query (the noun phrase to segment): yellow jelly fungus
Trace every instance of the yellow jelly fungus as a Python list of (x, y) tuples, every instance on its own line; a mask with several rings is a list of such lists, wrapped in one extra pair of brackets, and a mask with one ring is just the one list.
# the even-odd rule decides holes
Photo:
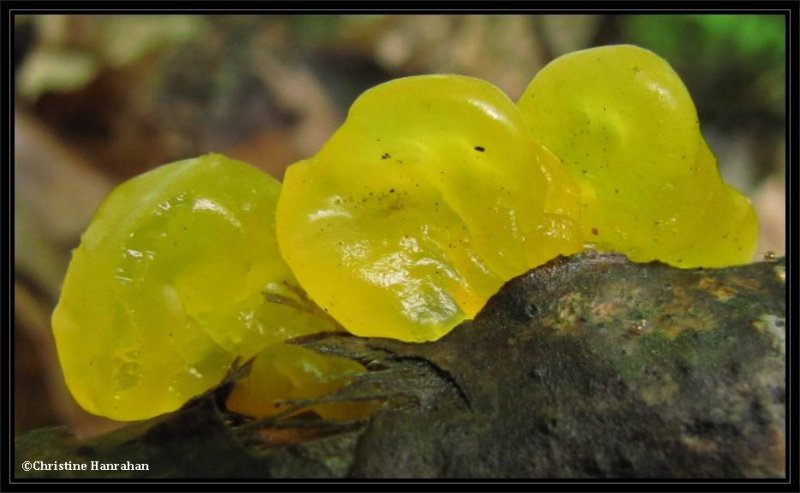
[[(290, 338), (339, 328), (302, 294), (300, 287), (352, 334), (417, 342), (437, 340), (464, 320), (474, 316), (506, 281), (558, 256), (576, 253), (586, 244), (627, 254), (634, 261), (660, 260), (681, 267), (717, 267), (748, 262), (756, 247), (757, 220), (748, 199), (720, 179), (715, 158), (702, 137), (694, 104), (677, 74), (657, 55), (635, 46), (608, 46), (572, 53), (550, 63), (534, 79), (516, 105), (492, 84), (465, 76), (443, 75), (399, 78), (368, 90), (355, 101), (344, 123), (316, 156), (288, 167), (283, 188), (262, 171), (216, 154), (165, 165), (121, 184), (102, 204), (74, 252), (51, 323), (66, 383), (76, 399), (87, 411), (119, 420), (143, 419), (173, 410), (220, 382), (234, 360), (256, 357), (251, 372), (229, 395), (228, 408), (254, 417), (284, 413), (287, 399), (306, 399), (330, 394), (364, 369), (360, 364), (283, 342)], [(312, 404), (310, 409), (327, 418), (357, 418), (374, 410), (374, 403), (333, 402)]]
[[(227, 409), (251, 416), (263, 417), (280, 414), (291, 408), (291, 404), (283, 401), (309, 399), (332, 393), (349, 382), (352, 377), (365, 371), (362, 365), (354, 361), (344, 358), (319, 354), (311, 350), (292, 344), (280, 344), (263, 349), (255, 358), (249, 375), (236, 386), (227, 400)], [(313, 405), (310, 409), (326, 419), (352, 419), (368, 415), (376, 406), (373, 402), (332, 401)]]
[(701, 135), (696, 109), (684, 84), (667, 62), (650, 51), (629, 45), (599, 47), (571, 53), (554, 60), (538, 73), (519, 100), (518, 105), (528, 122), (534, 138), (556, 155), (579, 184), (581, 199), (581, 223), (584, 237), (600, 249), (621, 252), (634, 261), (660, 260), (678, 267), (721, 267), (749, 262), (755, 251), (757, 239), (757, 219), (748, 199), (721, 180), (713, 155)]
[(504, 282), (559, 255), (579, 252), (582, 244), (569, 191), (574, 191), (573, 202), (578, 190), (551, 154), (529, 138), (529, 131), (517, 106), (501, 91), (487, 82), (465, 76), (435, 75), (397, 79), (369, 89), (353, 103), (346, 120), (316, 156), (288, 167), (277, 211), (278, 240), (282, 254), (309, 295), (352, 333), (362, 336), (390, 337), (406, 341), (428, 341), (440, 338), (465, 319), (473, 317)]
[(51, 323), (66, 383), (79, 404), (90, 412), (118, 420), (142, 419), (177, 409), (189, 399), (218, 383), (237, 357), (246, 360), (265, 348), (291, 337), (334, 328), (332, 323), (287, 305), (266, 302), (266, 294), (290, 298), (295, 294), (287, 287), (298, 284), (280, 257), (274, 233), (274, 216), (280, 183), (253, 167), (218, 155), (209, 155), (160, 167), (121, 184), (104, 201), (74, 252)]

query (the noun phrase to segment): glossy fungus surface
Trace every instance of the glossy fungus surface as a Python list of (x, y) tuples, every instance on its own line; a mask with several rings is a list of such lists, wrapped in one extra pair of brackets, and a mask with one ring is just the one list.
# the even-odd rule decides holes
[(67, 385), (78, 402), (90, 412), (119, 420), (142, 419), (179, 408), (185, 401), (218, 383), (236, 357), (246, 360), (265, 347), (282, 342), (289, 337), (332, 328), (329, 322), (285, 304), (266, 302), (266, 294), (293, 299), (296, 281), (279, 254), (274, 231), (274, 216), (280, 185), (265, 173), (245, 164), (215, 154), (162, 166), (119, 185), (104, 201), (73, 253), (52, 322), (58, 353)]
[(703, 139), (695, 107), (685, 85), (667, 62), (650, 51), (629, 45), (599, 47), (571, 53), (554, 60), (537, 74), (517, 103), (529, 124), (532, 137), (555, 154), (578, 183), (581, 190), (581, 224), (585, 239), (601, 249), (624, 253), (634, 261), (660, 260), (679, 267), (715, 267), (746, 263), (754, 254), (757, 238), (757, 220), (748, 199), (721, 180), (715, 158)]
[[(258, 169), (216, 154), (169, 164), (122, 183), (102, 204), (74, 252), (51, 323), (66, 383), (79, 404), (92, 413), (120, 420), (142, 419), (173, 410), (221, 381), (234, 360), (256, 357), (251, 374), (235, 388), (227, 403), (232, 410), (259, 417), (293, 410), (286, 401), (331, 394), (363, 369), (360, 364), (284, 343), (292, 337), (344, 328), (356, 335), (419, 342), (438, 340), (464, 320), (474, 317), (505, 282), (558, 256), (576, 253), (586, 246), (623, 253), (636, 262), (658, 260), (680, 267), (718, 267), (749, 262), (756, 248), (757, 220), (749, 200), (721, 179), (714, 156), (701, 134), (696, 110), (686, 87), (667, 62), (645, 49), (624, 45), (588, 49), (559, 57), (536, 75), (517, 104), (490, 83), (459, 75), (416, 76), (393, 80), (366, 91), (353, 104), (344, 123), (315, 156), (288, 167), (283, 186)], [(349, 402), (314, 403), (307, 408), (328, 419), (365, 416), (375, 406)]]
[(465, 319), (474, 316), (505, 281), (562, 253), (573, 253), (582, 248), (578, 228), (566, 211), (572, 210), (566, 191), (575, 190), (568, 175), (559, 172), (555, 158), (529, 138), (530, 133), (517, 107), (504, 93), (489, 83), (462, 75), (403, 77), (375, 87), (362, 94), (352, 106), (346, 120), (316, 156), (288, 167), (277, 213), (278, 238), (282, 254), (309, 295), (348, 330), (359, 336), (389, 337), (407, 341), (435, 341)]
[(263, 417), (292, 412), (296, 405), (299, 410), (310, 409), (325, 419), (352, 419), (367, 415), (376, 407), (376, 403), (369, 401), (338, 401), (334, 399), (309, 406), (300, 405), (304, 400), (333, 395), (337, 390), (350, 382), (353, 377), (366, 371), (362, 365), (349, 359), (321, 354), (309, 349), (289, 343), (282, 343), (264, 349), (255, 358), (249, 375), (237, 384), (227, 400), (227, 409), (251, 416)]

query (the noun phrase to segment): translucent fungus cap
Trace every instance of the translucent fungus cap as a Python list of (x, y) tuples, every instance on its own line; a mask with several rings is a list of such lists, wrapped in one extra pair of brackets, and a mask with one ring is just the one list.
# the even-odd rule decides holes
[(512, 101), (491, 83), (453, 74), (399, 78), (368, 90), (353, 103), (346, 120), (316, 156), (288, 167), (277, 212), (278, 239), (282, 254), (310, 296), (355, 335), (397, 338), (406, 341), (437, 340), (466, 318), (472, 318), (505, 281), (560, 254), (581, 249), (578, 227), (567, 212), (573, 209), (568, 198), (571, 191), (576, 206), (577, 189), (567, 174), (551, 169), (558, 161), (530, 138), (526, 122)]
[(702, 136), (695, 107), (683, 82), (667, 62), (650, 51), (629, 44), (593, 48), (567, 54), (551, 62), (537, 74), (517, 103), (528, 122), (533, 138), (555, 154), (578, 183), (581, 191), (581, 223), (585, 238), (601, 249), (625, 253), (634, 261), (660, 260), (679, 267), (715, 267), (749, 262), (754, 253), (757, 239), (757, 220), (748, 199), (722, 181), (714, 157)]
[(280, 185), (265, 173), (243, 163), (216, 154), (165, 165), (120, 184), (103, 202), (72, 256), (52, 322), (58, 353), (67, 385), (78, 403), (90, 412), (118, 420), (136, 420), (175, 410), (190, 398), (219, 383), (236, 357), (246, 360), (268, 345), (276, 344), (292, 336), (331, 328), (325, 321), (288, 306), (266, 302), (265, 293), (293, 296), (286, 286), (297, 282), (279, 254), (274, 231), (274, 216)]

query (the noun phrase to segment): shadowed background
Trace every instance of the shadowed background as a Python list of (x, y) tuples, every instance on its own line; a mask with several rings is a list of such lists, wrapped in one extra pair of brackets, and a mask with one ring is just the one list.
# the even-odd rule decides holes
[(105, 195), (119, 182), (161, 164), (216, 151), (258, 166), (279, 179), (288, 164), (314, 154), (343, 120), (350, 103), (365, 89), (392, 78), (423, 73), (458, 73), (479, 77), (499, 86), (515, 101), (539, 69), (556, 56), (600, 44), (631, 43), (649, 48), (668, 60), (684, 80), (698, 108), (703, 133), (717, 157), (724, 178), (752, 198), (762, 226), (758, 257), (770, 251), (783, 256), (785, 237), (785, 54), (783, 17), (746, 15), (648, 16), (557, 15), (265, 16), (17, 16), (15, 20), (16, 113), (15, 124), (15, 431), (65, 423), (80, 435), (93, 435), (116, 425), (83, 412), (68, 394), (56, 357), (49, 321), (69, 259), (93, 213)]

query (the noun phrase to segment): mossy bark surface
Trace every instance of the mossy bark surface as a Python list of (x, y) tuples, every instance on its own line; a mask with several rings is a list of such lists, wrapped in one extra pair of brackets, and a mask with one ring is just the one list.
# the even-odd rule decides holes
[[(508, 283), (473, 321), (465, 323), (437, 342), (416, 344), (328, 332), (294, 341), (325, 353), (349, 357), (362, 362), (369, 371), (326, 400), (373, 400), (381, 404), (370, 417), (349, 422), (324, 420), (302, 409), (320, 400), (297, 402), (294, 415), (252, 421), (224, 410), (224, 399), (236, 376), (176, 412), (80, 442), (62, 428), (38, 429), (16, 439), (16, 477), (199, 478), (465, 478), (715, 478), (785, 477), (785, 269), (783, 259), (733, 268), (680, 270), (659, 263), (633, 264), (621, 256), (587, 253), (569, 258), (559, 258)], [(23, 460), (149, 464), (149, 471), (21, 471)]]

